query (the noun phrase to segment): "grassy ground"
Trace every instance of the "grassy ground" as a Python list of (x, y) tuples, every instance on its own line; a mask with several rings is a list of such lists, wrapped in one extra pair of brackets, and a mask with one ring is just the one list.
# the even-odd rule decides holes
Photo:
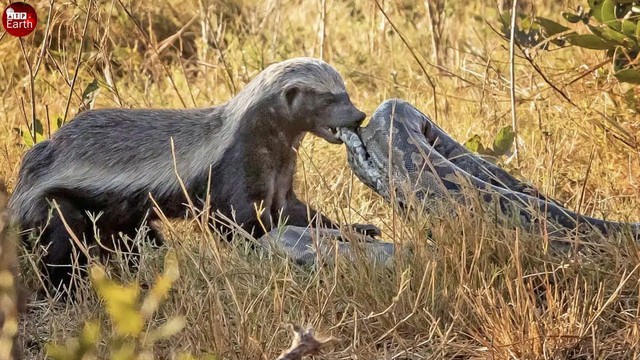
[[(639, 254), (637, 246), (622, 239), (612, 239), (586, 256), (559, 257), (548, 254), (545, 238), (499, 228), (486, 219), (467, 212), (457, 219), (425, 217), (403, 221), (376, 195), (357, 181), (347, 166), (344, 148), (307, 136), (300, 153), (297, 192), (307, 201), (341, 223), (370, 222), (382, 227), (385, 240), (421, 245), (415, 257), (398, 260), (390, 269), (343, 262), (314, 270), (297, 268), (279, 257), (262, 258), (224, 244), (185, 221), (164, 224), (169, 243), (166, 249), (145, 252), (139, 274), (112, 267), (113, 276), (120, 281), (153, 283), (168, 249), (177, 255), (180, 273), (169, 298), (150, 321), (151, 328), (178, 314), (186, 318), (186, 329), (152, 347), (157, 357), (170, 358), (182, 351), (234, 359), (271, 359), (290, 344), (284, 322), (311, 324), (317, 331), (340, 338), (321, 358), (399, 359), (446, 358), (545, 359), (632, 358), (640, 357), (639, 301), (640, 295)], [(427, 10), (424, 2), (378, 0), (407, 44), (371, 0), (328, 1), (324, 18), (320, 1), (307, 0), (136, 1), (56, 2), (51, 13), (48, 1), (32, 1), (41, 21), (37, 33), (20, 41), (6, 34), (0, 39), (0, 175), (12, 189), (25, 145), (14, 129), (41, 119), (46, 133), (58, 117), (68, 121), (83, 107), (202, 107), (226, 101), (269, 63), (296, 56), (321, 56), (342, 72), (354, 103), (370, 115), (384, 98), (402, 97), (435, 118), (445, 130), (462, 143), (476, 133), (488, 142), (500, 127), (511, 123), (508, 42), (490, 28), (499, 29), (497, 5), (490, 1), (448, 2), (440, 46), (441, 56), (436, 66)], [(638, 90), (619, 84), (600, 70), (579, 76), (603, 59), (598, 52), (569, 49), (531, 54), (547, 81), (521, 56), (516, 58), (517, 121), (520, 127), (520, 159), (502, 165), (582, 213), (610, 219), (640, 219), (640, 153), (636, 142), (640, 133)], [(78, 304), (58, 304), (33, 296), (19, 333), (27, 357), (43, 358), (46, 344), (77, 334), (83, 323), (97, 317), (104, 320), (104, 340), (113, 336), (95, 292), (87, 285)], [(543, 0), (522, 9), (559, 20), (559, 12), (574, 7), (580, 2)], [(33, 259), (22, 252), (22, 269), (27, 287), (38, 288), (38, 277), (30, 264)], [(83, 99), (83, 92), (95, 78), (100, 88)], [(431, 229), (435, 242), (427, 247), (424, 230)], [(550, 84), (561, 90), (573, 103), (568, 102)]]

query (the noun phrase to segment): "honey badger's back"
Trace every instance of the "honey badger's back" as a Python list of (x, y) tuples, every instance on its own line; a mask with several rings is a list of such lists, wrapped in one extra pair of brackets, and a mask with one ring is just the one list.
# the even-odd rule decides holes
[(173, 168), (171, 139), (175, 145), (175, 156), (179, 174), (188, 180), (195, 176), (200, 169), (214, 163), (221, 157), (221, 152), (232, 142), (232, 129), (225, 128), (216, 113), (216, 108), (192, 110), (146, 110), (112, 109), (95, 110), (82, 113), (52, 136), (51, 140), (40, 143), (27, 152), (23, 160), (18, 182), (10, 204), (14, 214), (13, 219), (23, 227), (40, 225), (47, 217), (47, 206), (45, 198), (59, 192), (78, 198), (97, 198), (101, 194), (108, 195), (100, 201), (115, 201), (152, 193), (160, 199), (175, 191), (179, 186)]
[[(272, 64), (259, 74), (243, 91), (249, 90), (251, 98), (256, 98), (261, 96), (253, 91), (260, 90), (263, 96), (267, 96), (290, 86), (294, 86), (312, 88), (318, 92), (330, 92), (335, 93), (346, 90), (343, 79), (335, 69), (325, 62), (321, 60), (312, 58), (300, 57)], [(241, 92), (238, 96), (242, 96)]]

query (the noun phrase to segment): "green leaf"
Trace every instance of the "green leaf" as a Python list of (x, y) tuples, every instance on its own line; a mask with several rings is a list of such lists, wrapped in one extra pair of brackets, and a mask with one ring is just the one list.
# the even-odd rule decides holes
[(640, 41), (640, 21), (638, 21), (636, 25), (635, 36), (638, 41)]
[(471, 151), (478, 153), (485, 153), (485, 149), (481, 142), (481, 139), (479, 135), (475, 134), (470, 139), (465, 142), (464, 146)]
[(36, 119), (34, 124), (35, 126), (35, 140), (34, 142), (33, 130), (28, 128), (25, 130), (24, 128), (20, 127), (13, 128), (13, 130), (16, 134), (22, 138), (22, 143), (28, 147), (31, 147), (38, 143), (47, 139), (45, 135), (43, 125), (40, 121)]
[(520, 28), (523, 30), (529, 30), (532, 26), (532, 18), (527, 16), (527, 17), (522, 18), (521, 22), (520, 23)]
[(601, 50), (606, 50), (615, 48), (615, 45), (608, 43), (599, 37), (591, 34), (576, 34), (576, 35), (567, 36), (567, 40), (570, 44), (584, 48), (590, 49)]
[(618, 45), (627, 46), (629, 43), (629, 39), (623, 34), (606, 27), (599, 27), (587, 25), (587, 26), (592, 33), (607, 42), (612, 42)]
[(562, 15), (565, 19), (566, 20), (571, 23), (577, 23), (581, 21), (582, 19), (579, 15), (572, 13), (566, 12), (562, 12)]
[(499, 156), (504, 155), (508, 153), (515, 139), (515, 134), (512, 129), (513, 128), (509, 125), (500, 129), (496, 135), (494, 139), (493, 146), (493, 152), (495, 156)]
[[(500, 18), (500, 21), (502, 25), (502, 30), (503, 34), (508, 35), (510, 32), (510, 16), (508, 13), (504, 13)], [(518, 30), (517, 25), (517, 21), (516, 24), (516, 30)]]
[(602, 13), (602, 2), (598, 1), (589, 1), (589, 3), (591, 10), (591, 16), (597, 20), (597, 22), (601, 23), (603, 22)]
[(637, 113), (640, 109), (640, 99), (636, 98), (634, 89), (630, 89), (625, 92), (624, 97), (625, 102), (628, 108), (633, 109)]
[[(35, 144), (35, 143), (31, 134), (27, 131), (23, 131), (22, 134), (23, 143), (29, 148), (34, 146)], [(36, 135), (36, 140), (37, 138), (37, 133)]]
[(99, 89), (98, 81), (94, 78), (92, 82), (87, 85), (83, 92), (82, 97), (83, 100), (87, 100), (90, 99), (91, 95), (96, 91)]
[(635, 34), (636, 28), (636, 24), (631, 21), (627, 20), (623, 20), (622, 23), (622, 33), (631, 38), (636, 37), (637, 40), (637, 38)]
[(602, 22), (609, 26), (611, 28), (620, 32), (621, 28), (621, 24), (617, 19), (615, 13), (615, 2), (612, 0), (605, 0), (602, 4), (601, 10)]
[(536, 17), (535, 22), (539, 24), (544, 30), (547, 36), (552, 36), (564, 32), (571, 30), (571, 29), (552, 20), (546, 18), (540, 17)]
[(33, 125), (35, 128), (36, 129), (31, 129), (37, 134), (44, 134), (44, 127), (41, 121), (37, 119), (36, 118), (33, 124)]
[(634, 84), (640, 84), (640, 70), (632, 69), (625, 69), (617, 72), (613, 75), (621, 82), (622, 82)]

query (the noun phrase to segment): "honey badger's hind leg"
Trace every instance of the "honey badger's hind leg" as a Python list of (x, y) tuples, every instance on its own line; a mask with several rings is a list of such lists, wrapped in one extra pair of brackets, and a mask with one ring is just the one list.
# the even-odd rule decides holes
[(97, 224), (101, 241), (100, 252), (101, 258), (104, 262), (110, 260), (116, 252), (123, 256), (127, 263), (130, 271), (134, 272), (138, 270), (141, 258), (140, 258), (142, 242), (148, 242), (152, 248), (158, 248), (162, 245), (164, 240), (157, 224), (153, 221), (144, 216), (139, 216), (138, 212), (135, 211), (124, 216), (125, 221), (120, 220), (116, 223), (112, 222), (106, 215), (104, 219), (98, 219)]
[(67, 226), (79, 240), (83, 242), (88, 249), (88, 243), (84, 241), (85, 235), (90, 230), (86, 218), (80, 209), (76, 208), (71, 202), (56, 198), (57, 208), (52, 209), (51, 217), (39, 238), (38, 247), (42, 248), (44, 252), (40, 262), (40, 268), (50, 288), (57, 292), (65, 290), (69, 295), (77, 289), (77, 280), (73, 277), (78, 275), (83, 276), (86, 271), (87, 258), (85, 253), (75, 245), (68, 231)]
[(98, 227), (100, 242), (99, 247), (100, 261), (106, 264), (113, 260), (116, 264), (120, 260), (125, 260), (130, 271), (134, 272), (138, 269), (140, 258), (140, 247), (136, 238), (137, 230), (133, 227), (118, 227), (106, 226), (98, 221)]

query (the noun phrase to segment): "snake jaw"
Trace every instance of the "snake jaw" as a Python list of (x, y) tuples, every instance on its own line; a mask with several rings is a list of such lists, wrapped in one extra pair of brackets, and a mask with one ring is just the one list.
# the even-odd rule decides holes
[(389, 194), (388, 183), (385, 171), (377, 164), (374, 158), (368, 152), (365, 145), (360, 136), (357, 132), (359, 129), (354, 130), (346, 128), (341, 128), (337, 130), (341, 140), (346, 144), (348, 161), (351, 167), (363, 183), (387, 199), (389, 199)]

